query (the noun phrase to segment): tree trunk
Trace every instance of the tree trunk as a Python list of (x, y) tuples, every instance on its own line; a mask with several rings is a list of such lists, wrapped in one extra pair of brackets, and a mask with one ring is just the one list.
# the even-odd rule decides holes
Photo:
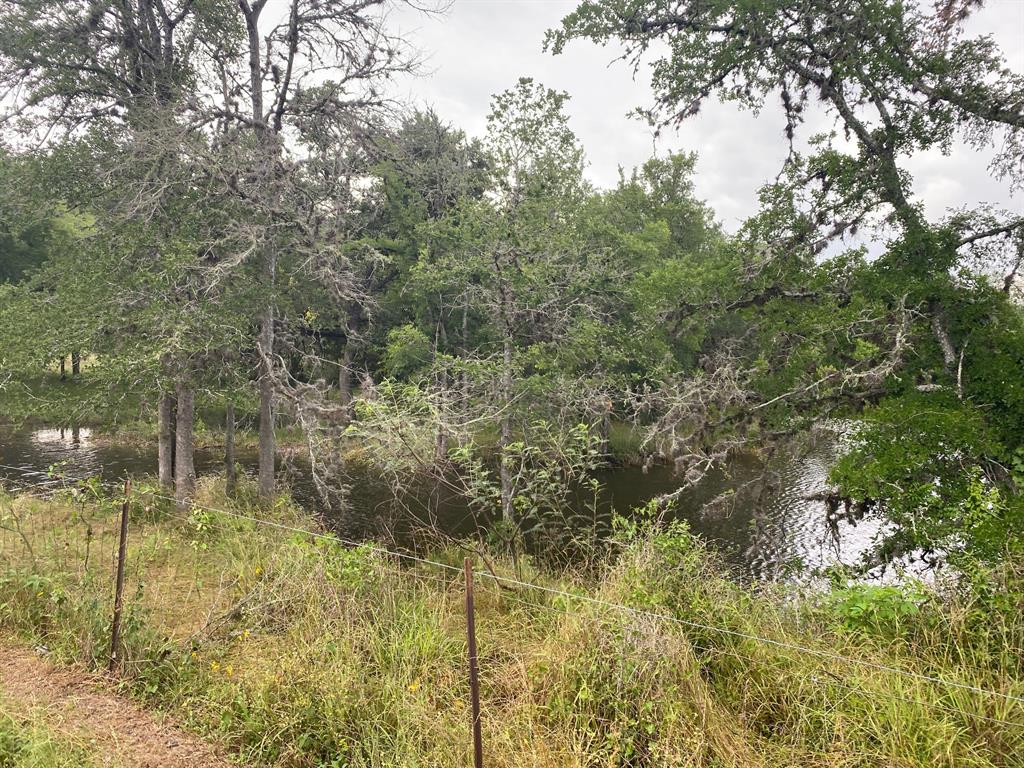
[(470, 394), (470, 377), (468, 368), (465, 364), (469, 357), (468, 326), (469, 328), (468, 315), (469, 300), (467, 295), (464, 299), (462, 315), (461, 340), (462, 353), (464, 361), (464, 367), (461, 376), (462, 393), (463, 407), (468, 409)]
[(435, 462), (439, 465), (446, 463), (449, 447), (449, 435), (442, 423), (439, 427), (436, 438), (435, 451)]
[(76, 351), (71, 353), (72, 372), (72, 376), (77, 377), (80, 373), (80, 364), (81, 360), (80, 353)]
[(947, 373), (952, 374), (957, 363), (957, 353), (947, 330), (945, 314), (937, 301), (930, 302), (929, 310), (931, 315), (931, 324), (933, 332), (938, 342), (943, 355), (944, 367)]
[(443, 314), (438, 322), (435, 343), (435, 354), (446, 351), (449, 347), (448, 337), (446, 327), (444, 323)]
[(261, 497), (268, 498), (272, 496), (275, 488), (275, 447), (273, 385), (270, 372), (266, 363), (260, 382), (260, 415), (258, 461), (259, 493)]
[(67, 377), (66, 370), (66, 356), (62, 356), (60, 363), (60, 380), (65, 381)]
[(446, 463), (449, 446), (449, 434), (445, 425), (446, 411), (446, 405), (449, 399), (449, 378), (447, 368), (442, 368), (440, 375), (440, 409), (435, 445), (435, 463), (441, 465)]
[[(447, 404), (449, 397), (449, 378), (447, 366), (442, 365), (438, 373), (438, 409), (437, 432), (435, 438), (435, 453), (434, 458), (435, 464), (440, 466), (445, 463), (447, 457), (449, 442), (449, 436), (445, 424), (447, 413)], [(433, 349), (433, 355), (435, 362), (442, 350), (447, 348), (447, 336), (442, 315), (439, 312), (439, 317), (436, 327)]]
[[(261, 360), (261, 376), (259, 384), (260, 406), (258, 473), (260, 496), (265, 499), (270, 498), (275, 490), (275, 428), (273, 378), (274, 330), (274, 310), (269, 298), (261, 320), (260, 348)], [(267, 254), (266, 275), (268, 287), (273, 285), (276, 269), (276, 257), (272, 252)]]
[(228, 402), (226, 408), (225, 439), (225, 454), (224, 458), (226, 479), (225, 484), (227, 495), (233, 495), (237, 485), (235, 450), (235, 415), (233, 402)]
[(601, 455), (606, 458), (610, 457), (610, 444), (611, 418), (613, 409), (611, 400), (605, 396), (599, 399), (600, 416), (598, 437), (599, 441), (599, 450)]
[(196, 484), (196, 475), (194, 463), (194, 391), (186, 378), (180, 378), (176, 384), (177, 412), (175, 435), (175, 497), (178, 511), (187, 511), (194, 495)]
[(170, 392), (163, 392), (158, 403), (158, 476), (160, 486), (164, 489), (172, 489), (174, 480), (174, 443), (175, 439), (174, 420), (174, 398)]
[[(267, 241), (264, 253), (264, 279), (268, 294), (260, 320), (260, 377), (259, 381), (260, 411), (258, 461), (258, 480), (260, 497), (267, 498), (273, 495), (275, 487), (275, 428), (273, 387), (274, 321), (273, 293), (276, 269), (275, 243)], [(258, 143), (264, 152), (267, 172), (265, 181), (272, 182), (272, 171), (279, 150), (265, 123), (261, 61), (260, 15), (266, 3), (241, 3), (240, 7), (245, 21), (248, 44), (251, 110), (254, 132)]]
[(512, 443), (511, 414), (512, 390), (512, 354), (513, 342), (511, 334), (507, 332), (504, 341), (502, 383), (502, 413), (499, 444), (500, 462), (501, 500), (503, 520), (507, 523), (514, 523), (514, 513), (512, 499), (512, 478), (505, 449)]
[(352, 368), (354, 357), (354, 345), (350, 336), (346, 335), (345, 345), (340, 363), (339, 382), (339, 398), (343, 413), (343, 418), (346, 424), (351, 420), (352, 388)]

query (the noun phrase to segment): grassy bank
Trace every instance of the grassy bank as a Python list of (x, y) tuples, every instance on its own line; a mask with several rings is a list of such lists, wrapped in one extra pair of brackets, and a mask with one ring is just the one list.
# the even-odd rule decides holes
[[(583, 573), (553, 575), (527, 570), (527, 580), (567, 594), (496, 586), (492, 578), (477, 579), (477, 610), (485, 746), (488, 766), (1024, 766), (1024, 706), (881, 668), (890, 667), (1024, 697), (1024, 629), (1013, 568), (991, 577), (988, 593), (852, 587), (812, 595), (742, 587), (724, 577), (703, 545), (683, 529), (640, 526), (619, 532), (623, 543), (612, 557)], [(302, 532), (260, 525), (200, 509), (182, 519), (143, 490), (132, 506), (124, 690), (226, 745), (244, 764), (286, 766), (447, 766), (470, 765), (469, 712), (460, 550), (439, 550), (431, 558), (454, 569), (419, 563), (406, 567), (371, 547), (352, 548)], [(116, 500), (51, 501), (0, 498), (3, 532), (0, 627), (25, 641), (45, 645), (61, 661), (102, 667), (109, 641), (111, 566), (116, 545)], [(246, 498), (227, 500), (215, 482), (205, 482), (198, 501), (206, 506), (253, 515)], [(257, 514), (282, 527), (314, 530), (310, 522), (285, 503)], [(644, 613), (620, 610), (602, 603), (637, 605)], [(511, 573), (499, 558), (497, 572)]]

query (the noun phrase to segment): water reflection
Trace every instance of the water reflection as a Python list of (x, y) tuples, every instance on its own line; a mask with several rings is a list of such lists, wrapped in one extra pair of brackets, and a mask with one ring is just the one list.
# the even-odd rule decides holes
[(80, 448), (83, 442), (91, 442), (92, 436), (92, 430), (88, 428), (74, 427), (62, 428), (47, 428), (35, 430), (29, 433), (30, 438), (33, 443), (45, 450), (52, 448), (54, 444), (70, 448)]
[[(823, 493), (828, 469), (842, 447), (842, 438), (833, 431), (823, 431), (800, 450), (764, 463), (752, 457), (739, 457), (725, 470), (680, 495), (677, 515), (717, 548), (727, 561), (749, 576), (771, 579), (807, 567), (857, 562), (881, 528), (878, 519), (828, 521), (824, 502), (808, 498)], [(99, 475), (112, 479), (128, 474), (154, 473), (156, 464), (155, 446), (117, 443), (84, 428), (16, 430), (0, 426), (0, 476), (20, 486), (40, 479), (25, 472), (44, 472), (56, 464), (71, 478)], [(329, 520), (346, 537), (378, 536), (383, 528), (399, 538), (414, 528), (410, 514), (456, 536), (472, 533), (477, 518), (464, 500), (451, 490), (432, 486), (397, 505), (389, 488), (379, 478), (365, 475), (353, 477), (347, 511)], [(603, 487), (598, 499), (581, 493), (576, 505), (581, 512), (606, 522), (612, 509), (624, 511), (679, 488), (679, 480), (668, 466), (655, 466), (646, 471), (637, 467), (610, 469), (598, 474)], [(291, 461), (288, 468), (288, 481), (297, 500), (313, 511), (323, 512), (302, 461)], [(222, 459), (220, 449), (197, 448), (196, 469), (201, 474), (221, 471)], [(244, 470), (255, 472), (256, 454), (240, 450), (238, 459)]]

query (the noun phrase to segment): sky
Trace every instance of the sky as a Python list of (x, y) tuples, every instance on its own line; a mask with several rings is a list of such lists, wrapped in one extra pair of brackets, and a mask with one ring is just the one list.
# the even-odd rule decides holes
[[(433, 107), (443, 118), (475, 136), (483, 135), (491, 96), (513, 86), (519, 77), (528, 76), (547, 86), (569, 92), (571, 126), (587, 151), (589, 179), (602, 188), (616, 184), (619, 167), (630, 169), (653, 155), (677, 150), (694, 151), (699, 155), (695, 183), (697, 195), (709, 203), (726, 229), (733, 230), (756, 209), (758, 187), (775, 177), (786, 155), (781, 113), (769, 105), (759, 117), (731, 105), (711, 104), (677, 130), (665, 131), (656, 143), (649, 126), (627, 113), (652, 102), (647, 69), (641, 68), (634, 80), (631, 66), (615, 60), (618, 49), (576, 40), (559, 57), (543, 52), (543, 35), (576, 6), (576, 0), (455, 0), (446, 14), (433, 18), (408, 10), (393, 13), (392, 22), (423, 54), (423, 73), (396, 83), (396, 96), (412, 104)], [(930, 217), (938, 217), (951, 207), (989, 202), (1014, 210), (1024, 210), (1024, 195), (1010, 196), (1006, 184), (989, 177), (987, 155), (958, 144), (947, 158), (936, 152), (912, 158), (909, 167), (915, 178), (915, 188)], [(968, 26), (969, 33), (994, 35), (1013, 70), (1024, 73), (1024, 0), (989, 0)]]

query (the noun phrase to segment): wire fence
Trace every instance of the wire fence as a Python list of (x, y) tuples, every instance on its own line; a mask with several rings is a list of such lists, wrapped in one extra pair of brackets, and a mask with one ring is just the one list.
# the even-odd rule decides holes
[[(296, 612), (286, 602), (296, 598), (284, 580), (268, 581), (260, 570), (276, 568), (275, 552), (283, 542), (313, 542), (326, 548), (310, 550), (303, 567), (337, 568), (338, 546), (370, 555), (388, 579), (418, 584), (454, 599), (472, 589), (474, 581), (486, 587), (477, 597), (510, 610), (547, 614), (577, 623), (581, 643), (598, 636), (609, 622), (642, 633), (644, 625), (667, 627), (686, 637), (695, 669), (731, 660), (785, 678), (799, 663), (806, 670), (808, 657), (820, 663), (812, 673), (825, 690), (843, 690), (849, 695), (903, 703), (951, 717), (1008, 729), (1024, 748), (1024, 696), (799, 643), (708, 623), (483, 570), (469, 571), (447, 562), (278, 520), (264, 519), (218, 506), (196, 503), (178, 511), (173, 497), (150, 487), (124, 497), (118, 485), (87, 479), (70, 480), (29, 469), (0, 464), (0, 469), (19, 470), (23, 481), (7, 489), (8, 503), (0, 505), (0, 570), (59, 578), (60, 586), (26, 581), (53, 605), (68, 596), (56, 592), (74, 588), (93, 596), (111, 596), (99, 609), (102, 616), (116, 598), (112, 594), (120, 559), (129, 609), (129, 623), (141, 621), (166, 641), (186, 648), (201, 648), (206, 638), (237, 631), (238, 618), (259, 611), (258, 622), (286, 631)], [(467, 713), (480, 705), (480, 687), (472, 670), (476, 664), (489, 700), (529, 700), (531, 662), (510, 643), (500, 648), (488, 641), (488, 624), (479, 624), (483, 653), (466, 653), (466, 685), (455, 700)], [(120, 645), (115, 632), (109, 661), (126, 670), (153, 661)], [(256, 534), (240, 539), (244, 552), (227, 553), (215, 544), (241, 528)], [(864, 684), (866, 674), (905, 681), (893, 692)], [(982, 712), (947, 705), (953, 694), (977, 698)], [(473, 606), (468, 605), (466, 643), (473, 649)], [(87, 653), (98, 661), (107, 652), (95, 638)], [(122, 506), (131, 512), (131, 521), (123, 538), (120, 525)], [(929, 699), (905, 693), (931, 688), (941, 693)], [(474, 729), (481, 728), (481, 716), (471, 718)], [(545, 725), (531, 721), (530, 727), (543, 731)], [(59, 495), (60, 504), (42, 503)], [(477, 766), (481, 753), (474, 749)]]

